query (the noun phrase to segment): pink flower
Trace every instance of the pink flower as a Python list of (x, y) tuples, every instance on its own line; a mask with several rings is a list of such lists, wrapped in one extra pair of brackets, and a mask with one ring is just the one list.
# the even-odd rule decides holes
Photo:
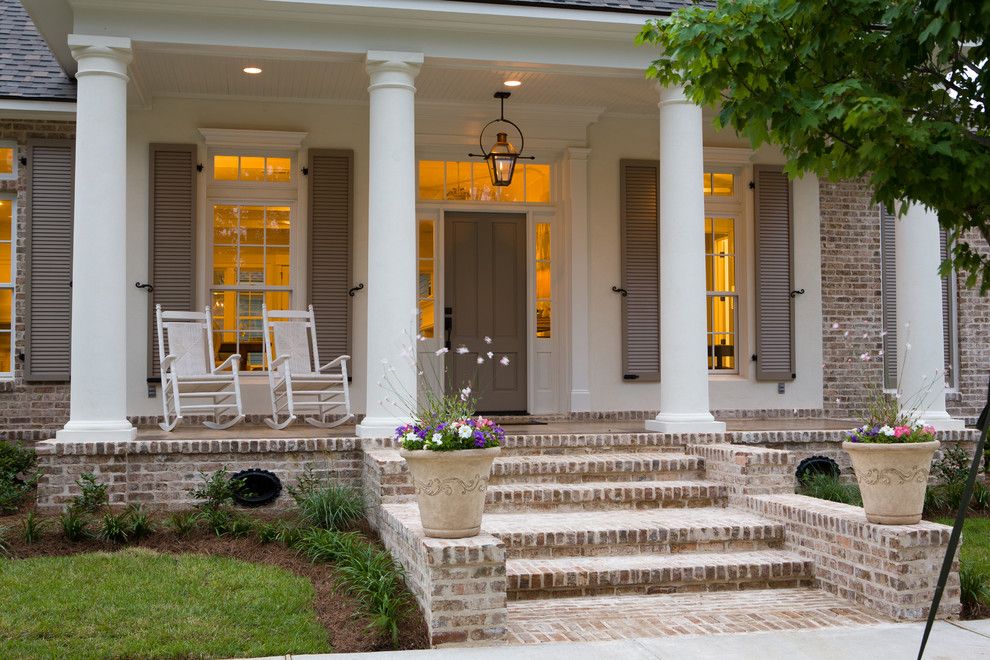
[(928, 434), (935, 435), (936, 431), (935, 427), (930, 425), (927, 425), (923, 427), (923, 431)]
[(900, 437), (904, 435), (910, 435), (911, 431), (910, 427), (906, 426), (898, 426), (894, 428), (894, 432), (895, 437)]

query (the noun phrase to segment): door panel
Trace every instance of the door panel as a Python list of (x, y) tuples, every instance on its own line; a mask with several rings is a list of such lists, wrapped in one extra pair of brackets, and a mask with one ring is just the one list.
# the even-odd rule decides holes
[[(449, 385), (461, 388), (468, 384), (479, 395), (478, 410), (488, 412), (526, 411), (527, 403), (526, 380), (526, 215), (489, 213), (446, 213), (445, 218), (445, 304), (453, 319), (449, 342), (451, 349), (447, 362), (451, 380)], [(456, 348), (466, 346), (469, 353), (457, 355)], [(510, 364), (503, 366), (498, 360), (507, 356)], [(476, 364), (479, 354), (486, 359), (482, 365)], [(495, 355), (492, 360), (486, 356), (490, 350)], [(483, 340), (487, 336), (493, 340), (490, 345)]]

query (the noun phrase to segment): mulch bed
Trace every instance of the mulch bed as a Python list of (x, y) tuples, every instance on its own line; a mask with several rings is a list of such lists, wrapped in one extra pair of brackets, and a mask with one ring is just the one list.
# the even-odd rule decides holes
[[(315, 588), (314, 610), (319, 621), (327, 629), (331, 646), (335, 652), (359, 652), (398, 649), (429, 649), (427, 626), (410, 593), (410, 611), (400, 626), (399, 647), (393, 647), (389, 639), (367, 628), (367, 620), (360, 615), (357, 602), (352, 598), (335, 590), (335, 577), (333, 564), (314, 564), (293, 550), (278, 543), (262, 543), (253, 537), (238, 538), (220, 537), (206, 530), (197, 529), (184, 538), (163, 532), (157, 532), (135, 543), (113, 544), (97, 540), (69, 542), (56, 527), (57, 519), (50, 517), (40, 540), (34, 544), (25, 544), (19, 536), (23, 515), (0, 517), (0, 526), (10, 527), (8, 538), (14, 559), (47, 556), (60, 556), (102, 551), (111, 552), (129, 547), (141, 547), (172, 554), (198, 554), (230, 557), (247, 562), (278, 566), (309, 579)], [(370, 528), (358, 529), (373, 542), (378, 543), (378, 538)]]

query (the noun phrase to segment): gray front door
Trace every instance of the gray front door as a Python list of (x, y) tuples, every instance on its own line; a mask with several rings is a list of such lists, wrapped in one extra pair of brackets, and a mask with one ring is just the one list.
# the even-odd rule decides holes
[[(478, 213), (445, 213), (445, 330), (450, 352), (447, 362), (451, 377), (450, 385), (461, 388), (468, 384), (479, 394), (478, 410), (482, 412), (525, 412), (527, 404), (526, 333), (526, 216), (522, 214)], [(457, 354), (456, 349), (463, 346), (470, 350), (464, 354)], [(508, 366), (498, 363), (503, 357), (508, 358)], [(479, 354), (486, 361), (477, 365)], [(491, 338), (491, 344), (485, 343), (485, 337)], [(493, 353), (494, 359), (487, 358), (488, 352)]]

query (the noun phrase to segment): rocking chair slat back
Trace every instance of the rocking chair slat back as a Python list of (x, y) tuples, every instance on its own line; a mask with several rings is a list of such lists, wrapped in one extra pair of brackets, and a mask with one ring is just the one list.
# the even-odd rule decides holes
[(311, 334), (309, 330), (310, 324), (305, 321), (279, 321), (270, 323), (274, 337), (274, 357), (288, 355), (289, 359), (284, 365), (292, 375), (313, 373), (316, 369), (313, 362), (311, 347)]
[(164, 322), (164, 327), (167, 340), (167, 354), (177, 355), (174, 365), (174, 371), (179, 377), (209, 374), (212, 368), (210, 354), (208, 350), (208, 333), (205, 322)]

